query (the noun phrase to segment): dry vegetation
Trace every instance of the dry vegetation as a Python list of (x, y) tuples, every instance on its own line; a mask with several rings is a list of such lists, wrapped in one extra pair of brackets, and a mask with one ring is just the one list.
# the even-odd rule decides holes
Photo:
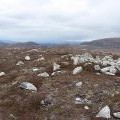
[[(109, 105), (112, 112), (116, 112), (120, 111), (120, 79), (119, 74), (116, 76), (96, 75), (95, 70), (94, 72), (93, 66), (89, 65), (90, 66), (85, 67), (81, 64), (83, 67), (83, 72), (76, 75), (72, 75), (72, 71), (75, 67), (70, 59), (66, 60), (65, 58), (61, 58), (61, 56), (71, 54), (78, 54), (88, 51), (75, 48), (69, 48), (62, 48), (37, 48), (39, 51), (29, 49), (15, 48), (0, 48), (0, 71), (6, 72), (6, 75), (0, 77), (0, 120), (104, 120), (102, 119), (95, 118), (96, 114), (99, 112), (100, 108), (106, 105)], [(50, 74), (53, 72), (52, 69), (53, 62), (57, 62), (61, 65), (61, 69), (67, 71), (67, 73), (57, 74), (59, 75), (52, 76), (45, 78), (36, 76), (40, 73), (38, 72), (33, 72), (31, 68), (38, 67), (44, 67), (46, 72)], [(27, 90), (21, 89), (18, 87), (20, 83), (26, 81), (34, 84), (38, 88), (37, 92), (32, 92)], [(92, 104), (86, 106), (89, 106), (89, 110), (85, 110), (84, 107), (87, 104), (77, 105), (75, 103), (75, 96), (82, 96), (92, 101)], [(51, 102), (48, 106), (43, 106), (40, 101), (47, 99)], [(94, 51), (89, 51), (93, 56), (99, 54), (104, 55), (109, 53), (102, 53)], [(36, 61), (42, 53), (46, 60), (40, 61)], [(76, 87), (75, 84), (80, 81), (84, 83), (81, 88)], [(24, 65), (20, 66), (16, 66), (17, 61), (23, 61)], [(29, 62), (24, 59), (27, 54), (32, 58)], [(69, 65), (66, 65), (62, 62), (69, 62)], [(114, 57), (116, 58), (120, 56), (115, 54)], [(111, 120), (117, 120), (112, 116)]]

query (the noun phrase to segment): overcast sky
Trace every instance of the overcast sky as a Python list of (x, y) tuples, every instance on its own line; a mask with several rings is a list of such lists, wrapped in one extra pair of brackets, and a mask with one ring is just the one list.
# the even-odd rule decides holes
[(34, 41), (49, 42), (53, 41), (60, 42), (69, 41), (69, 42), (73, 41), (76, 42), (89, 40), (107, 37), (120, 37), (120, 0), (0, 0), (0, 39), (5, 39), (15, 41)]

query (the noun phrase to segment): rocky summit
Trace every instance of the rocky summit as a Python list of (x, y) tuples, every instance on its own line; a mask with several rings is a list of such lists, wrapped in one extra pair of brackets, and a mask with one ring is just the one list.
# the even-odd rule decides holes
[(0, 120), (102, 120), (107, 119), (112, 120), (116, 120), (120, 119), (120, 56), (119, 52), (107, 52), (104, 50), (100, 51), (94, 50), (89, 50), (80, 48), (64, 47), (55, 47), (49, 48), (45, 47), (29, 48), (8, 47), (4, 48), (0, 48)]

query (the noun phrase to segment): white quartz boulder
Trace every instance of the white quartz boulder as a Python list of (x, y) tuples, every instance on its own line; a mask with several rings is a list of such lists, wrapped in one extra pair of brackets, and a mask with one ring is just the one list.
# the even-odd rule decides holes
[(30, 56), (25, 56), (25, 60), (29, 61), (31, 59)]
[(107, 119), (111, 118), (110, 111), (110, 110), (109, 106), (106, 105), (105, 107), (100, 110), (100, 112), (95, 116), (98, 117), (103, 118), (107, 118)]
[(81, 67), (76, 67), (73, 71), (73, 73), (74, 75), (82, 72), (83, 70), (84, 69), (80, 66)]
[(19, 87), (23, 89), (35, 91), (37, 91), (37, 89), (32, 83), (26, 82), (22, 82)]
[(60, 65), (56, 63), (54, 63), (53, 66), (53, 71), (59, 70), (60, 69)]
[(113, 115), (115, 118), (119, 118), (120, 120), (120, 112), (115, 112), (117, 113), (113, 113)]
[(106, 67), (102, 69), (101, 68), (101, 72), (107, 75), (115, 75), (117, 73), (117, 69), (113, 66), (109, 66), (111, 67)]
[(99, 65), (95, 65), (94, 68), (96, 71), (102, 70), (101, 69)]
[(82, 84), (82, 82), (79, 82), (77, 83), (76, 84), (77, 87), (82, 87), (83, 82)]
[(5, 75), (5, 72), (0, 72), (0, 77)]
[(23, 61), (19, 61), (15, 64), (18, 66), (24, 65), (24, 62)]

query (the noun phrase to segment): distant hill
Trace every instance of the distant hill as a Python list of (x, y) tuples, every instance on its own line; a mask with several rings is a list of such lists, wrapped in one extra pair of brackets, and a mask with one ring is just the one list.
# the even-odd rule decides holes
[(5, 46), (9, 44), (10, 43), (3, 42), (5, 41), (0, 40), (0, 46)]
[(80, 44), (82, 45), (91, 46), (103, 48), (110, 49), (120, 49), (120, 38), (106, 38), (104, 39), (94, 40), (90, 42), (84, 42)]
[(23, 42), (21, 43), (22, 42), (18, 43), (10, 44), (9, 47), (21, 47), (19, 48), (26, 47), (37, 47), (41, 46), (37, 43), (33, 42)]

